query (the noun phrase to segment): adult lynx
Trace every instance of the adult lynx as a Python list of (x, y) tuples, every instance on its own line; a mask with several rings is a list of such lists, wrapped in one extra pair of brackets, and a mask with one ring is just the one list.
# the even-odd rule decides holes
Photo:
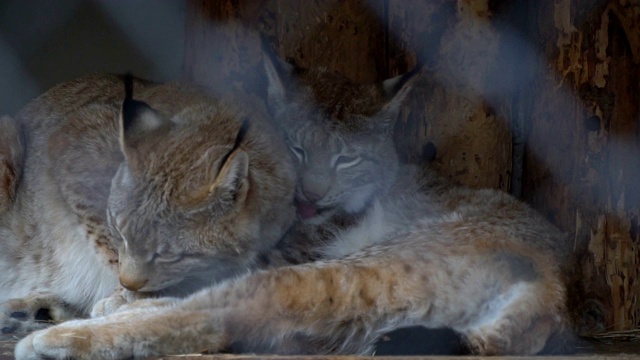
[[(391, 145), (390, 127), (408, 87), (402, 80), (386, 82), (386, 86), (356, 86), (329, 73), (311, 72), (302, 75), (302, 83), (314, 84), (314, 90), (287, 84), (267, 61), (270, 99), (290, 134), (290, 149), (299, 158), (298, 214), (310, 226), (323, 226), (343, 214), (355, 215), (356, 221), (352, 226), (327, 232), (324, 241), (332, 242), (321, 253), (325, 258), (316, 262), (257, 271), (201, 291), (185, 299), (141, 300), (105, 318), (72, 321), (32, 334), (17, 345), (17, 359), (52, 358), (125, 358), (150, 355), (222, 350), (283, 353), (368, 353), (379, 335), (401, 326), (450, 327), (463, 335), (474, 352), (481, 354), (535, 354), (544, 348), (551, 335), (565, 331), (565, 289), (561, 281), (559, 262), (567, 255), (561, 250), (562, 235), (529, 207), (501, 192), (453, 187), (426, 174), (399, 166)], [(329, 83), (319, 80), (327, 76), (333, 78)], [(382, 89), (393, 89), (391, 97)]]
[[(247, 271), (260, 253), (272, 247), (295, 218), (293, 202), (294, 171), (283, 142), (266, 120), (213, 98), (197, 88), (177, 84), (157, 85), (136, 80), (129, 84), (129, 95), (125, 98), (124, 79), (114, 76), (90, 76), (57, 86), (32, 102), (16, 116), (16, 123), (7, 118), (0, 125), (17, 132), (19, 123), (27, 136), (24, 144), (15, 137), (0, 137), (0, 160), (7, 158), (0, 174), (22, 174), (20, 181), (13, 181), (0, 194), (0, 203), (5, 211), (0, 216), (0, 302), (0, 320), (3, 335), (15, 336), (47, 326), (46, 320), (59, 321), (87, 314), (94, 304), (112, 293), (119, 283), (139, 294), (160, 294), (183, 295), (226, 277)], [(131, 99), (132, 85), (139, 101)]]

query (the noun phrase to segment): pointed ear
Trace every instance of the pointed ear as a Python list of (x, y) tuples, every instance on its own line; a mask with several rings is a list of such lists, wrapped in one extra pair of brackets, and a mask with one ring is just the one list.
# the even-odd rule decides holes
[(381, 85), (383, 93), (387, 101), (380, 111), (378, 116), (382, 117), (381, 121), (385, 131), (392, 131), (393, 125), (399, 114), (403, 103), (413, 88), (414, 83), (420, 70), (420, 67), (416, 67), (415, 69), (405, 74), (384, 80)]
[(181, 206), (191, 209), (193, 211), (199, 211), (207, 209), (213, 199), (215, 199), (223, 204), (223, 208), (228, 208), (229, 204), (234, 207), (242, 207), (246, 200), (249, 188), (248, 174), (249, 162), (248, 154), (243, 150), (239, 148), (230, 153), (222, 160), (223, 162), (216, 170), (212, 169), (206, 170), (210, 175), (206, 184), (181, 196), (178, 201)]
[(200, 210), (208, 205), (211, 198), (215, 198), (227, 204), (230, 202), (237, 208), (243, 206), (246, 200), (250, 185), (248, 180), (249, 168), (249, 156), (241, 147), (242, 144), (251, 125), (249, 119), (245, 119), (240, 128), (237, 135), (232, 149), (221, 159), (220, 163), (215, 170), (209, 168), (206, 173), (209, 177), (205, 185), (187, 194), (179, 200), (182, 206), (188, 207), (196, 210)]
[(239, 148), (230, 154), (221, 168), (215, 180), (209, 189), (209, 194), (216, 192), (221, 196), (225, 197), (230, 196), (237, 206), (242, 206), (245, 202), (249, 188), (248, 176), (249, 166), (249, 158), (246, 152)]
[(287, 97), (287, 92), (285, 86), (285, 80), (289, 78), (293, 72), (294, 67), (278, 58), (269, 47), (266, 39), (263, 36), (262, 40), (263, 46), (263, 63), (267, 80), (267, 88), (268, 104), (271, 111), (279, 108), (286, 103)]
[(235, 139), (234, 145), (230, 152), (222, 159), (222, 164), (214, 181), (209, 188), (208, 195), (215, 192), (224, 198), (231, 198), (236, 206), (243, 206), (245, 202), (249, 188), (248, 176), (249, 166), (249, 155), (240, 147), (244, 141), (251, 124), (250, 119), (245, 119), (242, 124)]
[(421, 68), (417, 67), (409, 72), (383, 81), (382, 86), (383, 92), (387, 102), (383, 108), (383, 112), (385, 109), (397, 112), (404, 101), (413, 88), (413, 85)]
[(133, 81), (131, 75), (125, 75), (125, 98), (122, 105), (120, 116), (119, 132), (121, 148), (126, 157), (133, 156), (140, 143), (152, 133), (163, 127), (170, 125), (170, 122), (144, 102), (132, 99)]
[(120, 142), (123, 149), (135, 149), (140, 142), (151, 133), (165, 126), (169, 125), (169, 121), (159, 114), (146, 103), (130, 99), (125, 99), (122, 107), (120, 123)]

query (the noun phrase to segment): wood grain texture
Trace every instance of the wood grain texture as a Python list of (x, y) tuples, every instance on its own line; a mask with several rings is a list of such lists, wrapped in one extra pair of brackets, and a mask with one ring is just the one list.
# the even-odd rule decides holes
[(510, 191), (511, 161), (511, 138), (508, 119), (491, 96), (495, 82), (493, 78), (494, 70), (499, 63), (501, 39), (499, 33), (492, 25), (488, 1), (435, 1), (423, 2), (389, 1), (388, 11), (390, 47), (390, 74), (396, 75), (411, 69), (417, 63), (423, 64), (426, 70), (398, 123), (396, 134), (396, 143), (404, 160), (411, 163), (431, 162), (433, 167), (443, 174), (466, 185), (479, 188), (488, 187)]
[(384, 16), (384, 0), (358, 1), (312, 1), (278, 0), (276, 4), (276, 38), (274, 39), (280, 54), (285, 58), (293, 60), (298, 66), (305, 68), (321, 66), (341, 73), (356, 82), (371, 82), (384, 80), (387, 76), (385, 45), (385, 28), (378, 16)]
[(564, 0), (549, 4), (533, 6), (538, 23), (534, 35), (542, 45), (547, 62), (541, 64), (533, 92), (534, 106), (528, 118), (529, 128), (525, 166), (524, 198), (547, 215), (568, 232), (579, 258), (578, 279), (575, 284), (573, 306), (583, 332), (596, 332), (637, 328), (640, 324), (640, 311), (637, 305), (640, 294), (640, 285), (637, 280), (640, 274), (637, 225), (640, 206), (639, 190), (640, 164), (640, 129), (638, 107), (639, 85), (637, 35), (640, 31), (637, 19), (640, 8), (625, 1), (593, 1), (588, 3), (572, 0)]
[(270, 13), (262, 7), (269, 4), (261, 1), (226, 0), (222, 1), (188, 0), (187, 5), (185, 36), (184, 77), (188, 80), (208, 87), (221, 93), (238, 92), (263, 95), (260, 91), (264, 91), (264, 80), (262, 76), (261, 48), (258, 33), (261, 29), (260, 24), (269, 22), (258, 17), (268, 17)]

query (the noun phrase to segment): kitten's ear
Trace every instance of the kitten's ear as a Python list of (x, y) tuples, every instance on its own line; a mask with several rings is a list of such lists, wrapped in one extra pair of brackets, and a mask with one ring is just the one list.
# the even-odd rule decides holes
[(399, 111), (401, 105), (413, 88), (413, 85), (417, 76), (421, 69), (421, 67), (415, 67), (412, 71), (383, 81), (382, 86), (383, 92), (387, 102), (383, 108), (383, 111)]
[(0, 120), (0, 215), (10, 209), (15, 199), (23, 167), (24, 144), (20, 127), (11, 117), (1, 115)]
[(294, 70), (294, 66), (285, 62), (278, 57), (269, 47), (266, 39), (262, 36), (263, 52), (263, 61), (267, 82), (267, 88), (268, 104), (271, 111), (276, 108), (280, 107), (287, 102), (287, 93), (285, 85), (285, 81), (290, 77)]
[(415, 69), (407, 73), (383, 81), (381, 86), (384, 95), (387, 101), (380, 111), (379, 113), (382, 118), (383, 125), (387, 130), (392, 129), (396, 119), (401, 109), (403, 103), (412, 89), (416, 78), (422, 67), (416, 67)]
[(170, 122), (144, 102), (132, 99), (133, 93), (133, 79), (131, 75), (127, 74), (124, 79), (125, 85), (125, 98), (123, 102), (120, 114), (119, 131), (121, 148), (128, 161), (134, 156), (137, 151), (139, 144), (152, 133), (163, 127), (170, 125)]
[(245, 137), (249, 127), (249, 121), (245, 120), (237, 135), (234, 146), (221, 160), (217, 168), (208, 171), (211, 176), (206, 185), (187, 195), (182, 201), (182, 205), (198, 210), (208, 206), (210, 199), (215, 198), (223, 202), (231, 201), (236, 208), (244, 205), (249, 189), (249, 183), (248, 179), (249, 171), (249, 156), (240, 146)]

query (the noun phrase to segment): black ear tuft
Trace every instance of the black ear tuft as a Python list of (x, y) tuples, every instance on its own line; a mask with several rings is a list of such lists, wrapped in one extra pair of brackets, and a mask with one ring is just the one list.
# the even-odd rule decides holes
[(145, 102), (139, 101), (133, 99), (133, 91), (134, 79), (131, 74), (124, 75), (125, 98), (122, 104), (120, 119), (120, 140), (121, 148), (129, 161), (134, 154), (128, 150), (136, 148), (141, 141), (146, 138), (153, 132), (159, 129), (170, 125), (170, 121), (157, 112), (147, 104)]
[(155, 112), (150, 106), (143, 102), (134, 100), (133, 97), (133, 76), (129, 73), (124, 75), (125, 94), (125, 98), (122, 105), (122, 125), (125, 133), (131, 129), (136, 121), (146, 112)]
[(237, 135), (232, 151), (237, 149), (241, 144), (245, 137), (250, 127), (251, 123), (249, 119), (245, 118)]
[(207, 204), (213, 192), (217, 192), (221, 196), (233, 199), (234, 204), (241, 207), (245, 200), (250, 185), (247, 179), (249, 168), (249, 156), (244, 150), (240, 148), (251, 125), (249, 118), (245, 118), (238, 132), (232, 149), (222, 157), (216, 172), (211, 172), (212, 178), (210, 183), (185, 195), (181, 201), (182, 206), (186, 206), (194, 208), (201, 208), (203, 204)]
[(132, 99), (133, 95), (133, 77), (131, 73), (126, 73), (124, 76), (125, 95), (125, 99)]
[[(245, 118), (239, 130), (235, 140), (233, 148), (223, 157), (221, 163), (220, 167), (224, 166), (224, 165), (228, 160), (233, 153), (238, 149), (244, 140), (249, 129), (251, 123), (249, 119)], [(217, 170), (220, 171), (220, 169)]]

